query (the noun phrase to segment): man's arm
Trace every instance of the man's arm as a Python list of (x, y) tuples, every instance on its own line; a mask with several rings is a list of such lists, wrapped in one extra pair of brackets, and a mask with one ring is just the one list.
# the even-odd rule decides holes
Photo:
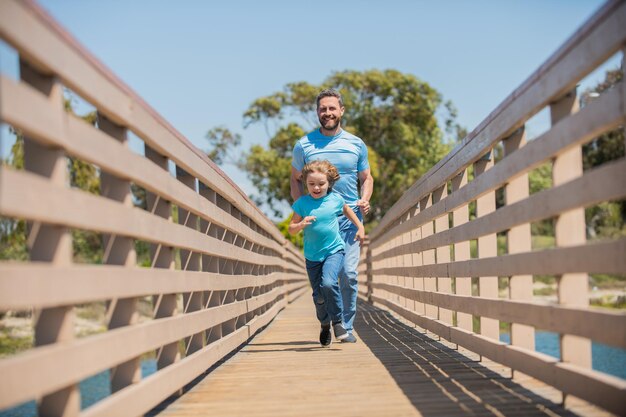
[(291, 169), (290, 184), (290, 193), (293, 201), (297, 200), (304, 194), (302, 180), (302, 172), (296, 169), (292, 165)]
[(358, 173), (360, 184), (361, 182), (360, 198), (357, 202), (357, 206), (360, 208), (363, 215), (367, 215), (370, 210), (370, 206), (369, 202), (373, 192), (373, 185), (374, 181), (369, 168)]
[(359, 240), (362, 245), (365, 238), (365, 232), (364, 227), (362, 223), (352, 209), (346, 204), (344, 204), (343, 209), (343, 213), (357, 228), (357, 232), (355, 236), (354, 241)]

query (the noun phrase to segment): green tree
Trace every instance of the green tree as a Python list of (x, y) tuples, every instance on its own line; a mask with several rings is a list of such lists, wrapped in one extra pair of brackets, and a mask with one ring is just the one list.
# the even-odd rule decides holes
[[(587, 232), (590, 237), (616, 237), (626, 235), (626, 199), (614, 202), (603, 202), (585, 210), (587, 227)], [(588, 170), (604, 164), (625, 157), (625, 148), (624, 125), (618, 128), (603, 134), (583, 146), (583, 169)], [(592, 88), (585, 90), (581, 96), (581, 108), (587, 105), (598, 95), (619, 85), (623, 80), (623, 74), (621, 69), (607, 70), (604, 80)]]
[[(23, 261), (28, 259), (28, 253), (26, 239), (26, 222), (22, 220), (10, 219), (11, 218), (0, 217), (0, 260), (18, 260)], [(12, 146), (9, 156), (2, 163), (12, 167), (18, 170), (24, 170), (24, 139), (22, 133), (12, 128), (10, 132), (16, 136), (16, 141)]]
[[(597, 236), (602, 237), (614, 237), (626, 234), (625, 226), (626, 212), (626, 201), (622, 200), (615, 202), (604, 202), (585, 209), (587, 229), (587, 235), (592, 238)], [(585, 171), (624, 157), (624, 129), (621, 125), (619, 128), (601, 135), (582, 147), (583, 168)], [(620, 69), (606, 71), (604, 80), (595, 86), (582, 91), (580, 98), (581, 107), (585, 107), (602, 93), (617, 86), (622, 80), (623, 76)], [(552, 163), (545, 163), (529, 173), (530, 192), (532, 194), (552, 187)], [(532, 224), (534, 235), (554, 235), (554, 227), (552, 219), (547, 219)]]
[[(363, 72), (353, 71), (334, 72), (318, 86), (304, 82), (288, 83), (282, 91), (255, 100), (244, 114), (244, 128), (254, 124), (262, 123), (270, 137), (268, 148), (256, 144), (245, 152), (239, 166), (246, 171), (260, 193), (254, 200), (271, 208), (277, 207), (277, 202), (290, 202), (289, 182), (292, 151), (295, 142), (307, 132), (318, 126), (315, 98), (320, 89), (331, 87), (340, 90), (346, 108), (342, 126), (348, 131), (362, 138), (368, 146), (370, 163), (375, 181), (375, 188), (371, 203), (373, 223), (377, 222), (401, 196), (403, 192), (447, 153), (449, 149), (435, 114), (439, 111), (447, 113), (446, 128), (448, 133), (458, 135), (463, 134), (463, 129), (455, 123), (456, 111), (450, 102), (444, 104), (441, 95), (427, 83), (410, 74), (404, 74), (395, 70), (371, 70)], [(280, 215), (280, 209), (274, 208), (274, 215)], [(213, 150), (221, 149), (215, 145)]]
[(210, 130), (205, 136), (212, 148), (207, 154), (216, 164), (220, 165), (226, 162), (234, 163), (236, 160), (230, 153), (232, 149), (240, 145), (241, 141), (241, 135), (233, 133), (224, 126), (219, 126)]
[[(22, 220), (0, 218), (0, 259), (24, 260), (28, 259), (28, 253), (26, 245), (26, 222)], [(68, 169), (70, 177), (70, 185), (93, 194), (100, 194), (100, 183), (99, 170), (93, 165), (73, 157), (68, 157)], [(100, 262), (102, 258), (101, 235), (95, 232), (80, 230), (72, 230), (74, 260), (81, 262)], [(16, 140), (11, 149), (10, 155), (3, 163), (16, 169), (20, 170), (24, 169), (24, 136), (19, 130), (11, 129), (12, 133), (16, 135)], [(74, 99), (71, 92), (67, 92), (64, 102), (64, 107), (67, 112), (76, 115), (73, 103)], [(95, 126), (97, 122), (97, 113), (93, 111), (78, 117)]]
[(278, 228), (283, 235), (298, 248), (303, 248), (303, 234), (301, 233), (294, 235), (289, 234), (288, 230), (289, 224), (291, 221), (293, 213), (291, 213), (283, 220), (277, 224)]

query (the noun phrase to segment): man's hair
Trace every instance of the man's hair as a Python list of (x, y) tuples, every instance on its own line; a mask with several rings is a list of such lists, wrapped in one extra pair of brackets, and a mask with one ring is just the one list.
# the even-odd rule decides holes
[(309, 174), (314, 172), (318, 172), (324, 174), (327, 178), (329, 185), (329, 191), (331, 191), (334, 184), (340, 177), (337, 168), (331, 163), (327, 160), (314, 160), (304, 166), (302, 170), (302, 175), (303, 183), (306, 184), (306, 179)]
[(320, 92), (317, 97), (316, 102), (316, 107), (319, 108), (319, 104), (321, 99), (327, 97), (336, 97), (338, 100), (340, 107), (344, 107), (341, 95), (339, 92), (334, 89), (330, 88), (331, 89), (325, 89)]

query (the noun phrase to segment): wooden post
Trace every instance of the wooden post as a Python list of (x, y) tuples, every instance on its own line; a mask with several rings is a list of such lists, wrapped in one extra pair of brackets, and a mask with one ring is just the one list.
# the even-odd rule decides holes
[[(436, 278), (423, 276), (418, 278), (418, 288), (421, 284), (421, 290), (425, 291), (436, 292)], [(431, 265), (435, 263), (435, 249), (422, 250), (422, 266)], [(433, 220), (429, 220), (420, 227), (421, 231), (421, 238), (424, 239), (434, 234)], [(423, 315), (433, 318), (437, 318), (437, 314), (438, 312), (436, 307), (426, 303), (423, 304)], [(430, 193), (420, 200), (420, 211), (423, 211), (432, 206), (432, 199)]]
[[(222, 305), (225, 295), (225, 291), (213, 291), (205, 295), (205, 304), (207, 308)], [(202, 271), (207, 272), (219, 273), (219, 260), (215, 257), (207, 255), (202, 255)], [(202, 232), (217, 239), (219, 231), (216, 226), (203, 219), (200, 219), (200, 227)], [(221, 338), (222, 336), (222, 325), (219, 324), (206, 331), (206, 343), (208, 344)], [(201, 182), (199, 182), (199, 194), (204, 197), (213, 204), (216, 204), (216, 192)]]
[[(103, 263), (109, 265), (120, 265), (128, 267), (135, 267), (137, 262), (134, 240), (128, 237), (104, 234), (103, 239), (104, 254)], [(137, 298), (113, 299), (108, 305), (107, 317), (109, 330), (133, 324), (138, 321)], [(133, 207), (132, 195), (129, 181), (120, 179), (102, 170), (100, 175), (101, 185), (101, 196), (120, 202), (127, 207)], [(111, 392), (116, 392), (127, 386), (137, 382), (141, 379), (140, 357), (136, 357), (111, 369)], [(99, 129), (124, 145), (128, 146), (127, 133), (126, 129), (113, 123), (104, 116), (99, 113), (98, 118), (98, 125)]]
[[(395, 249), (402, 243), (401, 236), (395, 236), (390, 242), (393, 250), (388, 258), (389, 268), (395, 268), (400, 266), (400, 262), (399, 257), (396, 253)], [(389, 299), (401, 305), (401, 296), (396, 293), (389, 293)], [(400, 285), (400, 276), (394, 275), (390, 277), (391, 282), (395, 285)]]
[[(158, 244), (151, 244), (150, 249), (152, 268), (174, 269), (175, 265), (174, 260), (174, 253), (172, 248)], [(154, 297), (154, 319), (170, 317), (176, 314), (177, 305), (176, 294), (160, 294)], [(171, 203), (162, 199), (160, 196), (150, 192), (146, 192), (147, 206), (148, 211), (159, 217), (172, 221)], [(161, 369), (179, 360), (180, 356), (178, 349), (178, 342), (173, 342), (158, 349), (157, 356), (157, 368)], [(145, 150), (145, 156), (164, 170), (168, 171), (168, 159), (153, 149), (146, 145)]]
[(372, 303), (372, 298), (373, 290), (372, 285), (373, 281), (372, 262), (372, 257), (371, 242), (368, 237), (368, 239), (366, 242), (366, 260), (367, 282), (367, 299), (370, 304)]
[[(497, 238), (495, 232), (478, 238), (478, 258), (489, 258), (497, 256)], [(495, 191), (490, 191), (477, 199), (476, 204), (476, 218), (485, 216), (495, 211), (496, 209)], [(482, 276), (479, 279), (479, 297), (498, 298), (498, 277)], [(480, 317), (481, 330), (481, 334), (499, 341), (499, 321), (488, 317)], [(493, 152), (491, 151), (474, 164), (475, 179), (476, 178), (494, 166)]]
[[(236, 300), (239, 301), (249, 298), (253, 291), (253, 287), (245, 287), (238, 290), (236, 294)], [(233, 274), (241, 275), (246, 273), (247, 265), (244, 258), (235, 262)], [(249, 321), (250, 313), (245, 313), (237, 318), (236, 327), (238, 329), (245, 325)], [(230, 209), (229, 207), (230, 215), (238, 221), (241, 221), (241, 212), (236, 207), (229, 203)], [(232, 243), (234, 246), (243, 247), (245, 240), (239, 236), (231, 232), (232, 236)], [(269, 248), (264, 248), (265, 255), (271, 255)], [(272, 284), (271, 288), (272, 288), (277, 284)], [(272, 273), (274, 267), (272, 265)]]
[[(580, 245), (586, 243), (584, 208), (578, 208), (560, 214), (556, 220), (555, 227), (556, 247), (562, 247)], [(558, 304), (574, 307), (588, 307), (588, 273), (567, 273), (558, 277)], [(583, 173), (582, 160), (582, 146), (576, 146), (559, 154), (555, 159), (553, 165), (553, 186), (555, 187), (580, 177)], [(591, 345), (590, 340), (576, 336), (562, 334), (560, 339), (561, 345), (561, 360), (591, 369)], [(579, 103), (575, 88), (550, 106), (552, 126), (579, 110)], [(567, 396), (564, 395), (564, 403)]]
[[(413, 266), (422, 266), (422, 252), (415, 252), (410, 255), (412, 259), (411, 264)], [(420, 240), (422, 236), (420, 227), (415, 227), (411, 232), (411, 242), (416, 242)], [(423, 279), (412, 276), (411, 288), (416, 289), (423, 289)], [(413, 300), (412, 306), (412, 310), (420, 314), (424, 314), (424, 304)], [(412, 215), (413, 217), (417, 216), (420, 211), (419, 203), (412, 211)]]
[[(69, 266), (72, 262), (72, 234), (66, 227), (47, 225), (37, 222), (28, 226), (28, 248), (31, 261), (47, 262), (56, 266)], [(24, 139), (24, 160), (25, 170), (46, 177), (54, 186), (65, 187), (69, 184), (67, 161), (64, 151), (43, 146), (27, 136)], [(34, 313), (34, 346), (41, 346), (71, 341), (74, 337), (74, 310), (70, 305), (43, 309)], [(61, 417), (71, 417), (78, 416), (80, 409), (80, 395), (77, 382), (42, 397), (38, 404), (38, 415)], [(28, 84), (46, 96), (58, 108), (58, 117), (63, 117), (63, 98), (62, 85), (54, 78), (42, 74), (27, 63), (20, 59), (20, 73), (22, 81)]]
[[(393, 267), (392, 259), (393, 255), (387, 254), (383, 260), (383, 265), (385, 268), (389, 268)], [(389, 291), (385, 290), (384, 295), (385, 299), (391, 301), (395, 299), (396, 295)], [(394, 283), (394, 277), (386, 273), (383, 278), (385, 283), (390, 284)], [(385, 243), (385, 247), (384, 250), (386, 251), (393, 247), (394, 239), (392, 239)]]
[[(526, 223), (511, 228), (507, 234), (507, 245), (509, 254), (523, 253), (531, 251), (531, 231), (530, 224)], [(532, 275), (516, 275), (509, 278), (509, 298), (513, 300), (532, 301), (533, 297), (533, 279)], [(523, 174), (511, 180), (505, 187), (505, 196), (507, 205), (526, 199), (529, 195), (529, 185), (528, 174)], [(531, 350), (535, 350), (534, 327), (515, 323), (511, 323), (511, 344)], [(524, 126), (511, 136), (503, 141), (505, 156), (509, 155), (526, 144), (526, 136)]]
[[(411, 254), (403, 254), (399, 259), (399, 263), (401, 267), (409, 267), (411, 260)], [(410, 232), (405, 232), (399, 237), (400, 243), (403, 246), (410, 243)], [(404, 272), (401, 279), (401, 284), (402, 288), (407, 288), (409, 279)], [(411, 219), (411, 215), (409, 211), (403, 215), (402, 219), (402, 223), (404, 223)], [(404, 308), (408, 308), (410, 300), (405, 297), (402, 297), (402, 303), (401, 303)]]
[[(187, 271), (201, 271), (201, 258), (200, 254), (184, 249), (180, 249), (181, 269)], [(183, 313), (188, 313), (201, 310), (203, 307), (203, 291), (183, 293)], [(198, 231), (198, 216), (181, 207), (178, 207), (178, 223), (183, 225), (195, 231)], [(185, 339), (186, 353), (184, 354), (189, 355), (201, 349), (204, 345), (204, 332), (200, 332)], [(176, 176), (179, 181), (195, 192), (196, 190), (196, 179), (180, 167), (176, 167)]]
[[(219, 259), (219, 274), (227, 274), (231, 275), (235, 273), (235, 263), (233, 260), (225, 259)], [(223, 210), (225, 216), (230, 216), (231, 210), (231, 204), (219, 194), (216, 193), (216, 205)], [(222, 330), (224, 336), (235, 331), (237, 328), (238, 317), (233, 319), (229, 320), (222, 324)], [(229, 231), (218, 226), (219, 235), (218, 233), (218, 238), (226, 242), (230, 243), (233, 241), (234, 235)], [(223, 303), (231, 303), (237, 301), (238, 290), (230, 290), (225, 292), (224, 296)]]
[[(439, 292), (449, 294), (451, 293), (451, 278), (447, 276), (445, 277), (436, 277), (436, 291)], [(435, 262), (438, 264), (450, 262), (450, 245), (436, 248), (436, 258)], [(449, 229), (449, 217), (447, 211), (445, 214), (435, 219), (435, 233), (440, 233)], [(441, 187), (433, 191), (433, 204), (437, 203), (447, 196), (447, 183), (444, 183)], [(452, 311), (444, 308), (439, 308), (438, 318), (442, 321), (448, 324), (452, 324)]]
[[(455, 293), (459, 295), (468, 296), (472, 296), (472, 288), (471, 277), (455, 277)], [(454, 244), (454, 262), (470, 260), (470, 241), (465, 241)], [(453, 226), (457, 227), (469, 222), (469, 208), (467, 204), (459, 207), (453, 211)], [(472, 332), (472, 314), (457, 312), (457, 326), (462, 329)], [(457, 191), (466, 185), (468, 181), (467, 169), (465, 169), (452, 179), (452, 192)]]

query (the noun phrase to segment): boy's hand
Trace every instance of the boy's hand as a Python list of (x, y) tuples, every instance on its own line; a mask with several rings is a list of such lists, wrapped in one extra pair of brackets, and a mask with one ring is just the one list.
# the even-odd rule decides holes
[(303, 228), (311, 224), (316, 221), (316, 216), (308, 216), (304, 217), (300, 224), (301, 224)]

